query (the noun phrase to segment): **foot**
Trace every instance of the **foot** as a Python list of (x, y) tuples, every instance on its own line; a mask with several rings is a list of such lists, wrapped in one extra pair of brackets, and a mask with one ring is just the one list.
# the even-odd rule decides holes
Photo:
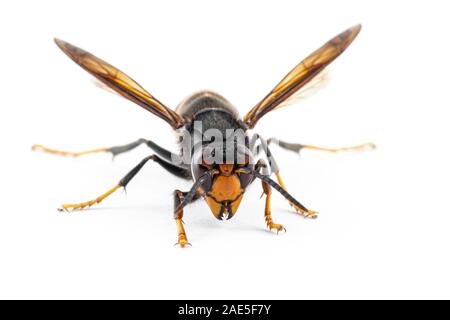
[(181, 247), (179, 248), (184, 248), (190, 246), (192, 246), (188, 241), (185, 234), (179, 234), (178, 238), (178, 242), (174, 245), (178, 245)]
[(72, 210), (83, 209), (87, 207), (89, 207), (95, 204), (98, 204), (117, 190), (122, 187), (120, 184), (118, 184), (108, 191), (102, 195), (92, 200), (76, 204), (64, 204), (57, 210), (62, 211), (67, 211)]
[(282, 231), (286, 232), (286, 230), (283, 225), (274, 223), (270, 223), (269, 225), (268, 223), (268, 227), (270, 231), (275, 230), (277, 231), (277, 235), (280, 231)]
[(85, 202), (77, 204), (66, 204), (60, 205), (62, 206), (58, 208), (58, 211), (63, 212), (67, 212), (77, 210), (81, 210), (90, 208), (93, 204), (100, 203), (96, 201), (88, 201), (90, 202)]
[(311, 210), (303, 210), (303, 209), (296, 206), (295, 204), (291, 203), (290, 204), (294, 209), (295, 211), (304, 217), (312, 219), (316, 219), (318, 215), (318, 212)]

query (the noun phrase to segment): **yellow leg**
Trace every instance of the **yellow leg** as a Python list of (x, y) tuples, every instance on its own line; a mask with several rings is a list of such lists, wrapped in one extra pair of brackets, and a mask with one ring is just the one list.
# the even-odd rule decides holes
[(309, 145), (302, 145), (302, 149), (306, 149), (322, 151), (330, 152), (334, 153), (344, 151), (360, 151), (371, 150), (376, 148), (376, 145), (373, 143), (365, 143), (359, 145), (347, 147), (335, 148), (336, 149), (331, 148), (327, 148)]
[(37, 151), (64, 156), (69, 156), (76, 157), (82, 155), (93, 153), (107, 152), (111, 151), (107, 148), (102, 148), (90, 150), (79, 152), (73, 152), (57, 150), (48, 148), (44, 146), (37, 144), (36, 144), (32, 146), (32, 150)]
[[(176, 244), (174, 245), (178, 245), (182, 248), (184, 248), (191, 245), (188, 241), (186, 235), (185, 229), (184, 228), (182, 219), (183, 217), (183, 209), (179, 210), (175, 213), (175, 219), (177, 227), (178, 236), (178, 240)], [(178, 207), (184, 197), (186, 193), (178, 190), (175, 190), (174, 197), (175, 209)]]
[(175, 220), (176, 222), (178, 234), (178, 240), (176, 244), (183, 248), (187, 246), (191, 246), (187, 239), (185, 230), (183, 224), (182, 219), (180, 218), (176, 218)]
[(262, 185), (263, 189), (266, 196), (265, 210), (264, 215), (265, 213), (265, 219), (267, 226), (270, 230), (276, 230), (278, 235), (279, 231), (284, 230), (286, 233), (286, 229), (282, 226), (284, 225), (274, 223), (272, 218), (271, 211), (271, 189), (269, 185), (265, 182), (263, 180)]
[(62, 211), (67, 211), (70, 209), (74, 210), (81, 209), (92, 206), (92, 205), (100, 203), (102, 201), (113, 193), (117, 190), (122, 186), (118, 184), (108, 191), (100, 196), (92, 200), (76, 204), (64, 204), (57, 210)]
[[(294, 204), (291, 202), (288, 203), (294, 208), (296, 212), (307, 218), (311, 218), (313, 219), (317, 218), (318, 213), (316, 211), (310, 210), (306, 211), (298, 207)], [(283, 181), (279, 172), (279, 171), (275, 173), (275, 174), (277, 178), (278, 182), (283, 189), (287, 191), (287, 189)]]

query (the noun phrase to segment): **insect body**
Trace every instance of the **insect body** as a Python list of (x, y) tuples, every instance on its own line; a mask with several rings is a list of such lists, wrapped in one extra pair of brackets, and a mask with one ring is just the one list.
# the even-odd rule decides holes
[[(220, 95), (205, 91), (192, 95), (182, 102), (175, 111), (167, 107), (125, 74), (106, 62), (83, 50), (61, 40), (55, 39), (59, 48), (84, 69), (109, 88), (166, 121), (179, 135), (182, 152), (175, 154), (161, 147), (151, 140), (141, 139), (126, 145), (98, 149), (75, 153), (50, 149), (39, 145), (34, 145), (33, 149), (61, 155), (74, 156), (96, 152), (109, 152), (115, 155), (129, 151), (144, 143), (156, 153), (146, 157), (121, 179), (116, 186), (93, 200), (76, 204), (63, 204), (60, 210), (82, 209), (100, 202), (120, 188), (124, 188), (148, 161), (155, 162), (172, 174), (182, 178), (195, 181), (190, 190), (185, 192), (178, 190), (174, 190), (174, 216), (178, 230), (178, 244), (182, 247), (189, 245), (182, 221), (184, 206), (200, 198), (204, 198), (215, 217), (220, 220), (229, 219), (235, 215), (249, 185), (257, 179), (261, 181), (263, 190), (266, 196), (265, 219), (268, 229), (277, 231), (285, 230), (282, 225), (273, 222), (270, 205), (272, 187), (287, 199), (296, 212), (308, 218), (316, 218), (317, 212), (308, 209), (287, 192), (278, 167), (268, 145), (277, 141), (281, 148), (293, 151), (304, 149), (312, 149), (333, 152), (344, 150), (359, 150), (374, 147), (372, 143), (353, 147), (334, 149), (323, 148), (309, 145), (288, 143), (274, 139), (266, 140), (257, 134), (249, 135), (250, 131), (265, 114), (281, 106), (292, 96), (314, 78), (349, 46), (359, 32), (361, 27), (357, 25), (336, 36), (301, 62), (260, 102), (241, 119), (236, 108)], [(275, 174), (278, 183), (270, 178), (271, 173)], [(262, 151), (264, 157), (258, 157)]]

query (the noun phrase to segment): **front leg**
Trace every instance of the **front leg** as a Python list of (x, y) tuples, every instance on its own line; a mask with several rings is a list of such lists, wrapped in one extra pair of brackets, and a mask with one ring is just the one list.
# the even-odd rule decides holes
[(191, 245), (187, 239), (185, 230), (184, 230), (182, 218), (183, 218), (183, 209), (187, 204), (191, 203), (199, 198), (203, 192), (201, 186), (206, 180), (211, 179), (212, 175), (217, 173), (219, 171), (212, 169), (203, 174), (199, 179), (198, 178), (192, 186), (189, 192), (183, 192), (175, 189), (174, 196), (174, 217), (177, 225), (178, 233), (178, 240), (176, 244), (183, 248)]
[[(178, 240), (176, 244), (180, 246), (181, 248), (185, 248), (187, 246), (191, 246), (191, 245), (188, 241), (185, 230), (183, 224), (182, 217), (183, 219), (183, 209), (179, 209), (175, 214), (174, 216), (177, 227), (178, 236)], [(175, 211), (179, 206), (180, 204), (186, 196), (187, 192), (183, 192), (179, 190), (175, 190), (174, 193), (174, 205)]]
[(265, 196), (266, 194), (265, 212), (264, 212), (266, 224), (270, 231), (272, 230), (276, 230), (278, 235), (278, 233), (282, 230), (286, 232), (286, 229), (282, 226), (284, 225), (274, 223), (272, 218), (271, 211), (271, 207), (270, 203), (271, 199), (271, 189), (270, 185), (266, 182), (262, 180), (262, 185)]

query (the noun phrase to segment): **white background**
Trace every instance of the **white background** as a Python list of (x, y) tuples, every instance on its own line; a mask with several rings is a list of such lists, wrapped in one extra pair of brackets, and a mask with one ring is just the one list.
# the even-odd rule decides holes
[[(448, 125), (449, 121), (449, 7), (445, 1), (329, 1), (156, 1), (64, 1), (17, 1), (0, 3), (1, 57), (0, 97), (1, 127), (0, 298), (291, 298), (450, 298), (449, 253), (450, 234)], [(173, 189), (187, 190), (191, 184), (173, 177), (151, 163), (129, 184), (127, 196), (118, 192), (90, 211), (62, 214), (55, 210), (61, 203), (88, 200), (109, 189), (150, 151), (144, 147), (111, 160), (107, 153), (73, 159), (30, 152), (33, 142), (70, 150), (107, 147), (147, 138), (176, 150), (169, 125), (132, 103), (92, 86), (90, 76), (63, 55), (51, 40), (55, 35), (92, 52), (125, 71), (167, 105), (174, 108), (186, 95), (201, 89), (211, 89), (225, 95), (244, 115), (299, 61), (337, 33), (356, 23), (363, 23), (363, 30), (347, 51), (330, 66), (331, 80), (327, 88), (293, 106), (272, 113), (259, 122), (256, 130), (266, 137), (275, 136), (289, 141), (333, 147), (371, 141), (379, 145), (375, 152), (330, 154), (306, 151), (300, 157), (280, 149), (274, 149), (288, 188), (303, 204), (320, 212), (320, 218), (311, 222), (293, 213), (279, 194), (273, 196), (273, 218), (287, 227), (287, 233), (278, 235), (265, 230), (260, 183), (255, 183), (247, 193), (237, 215), (228, 223), (215, 220), (203, 200), (185, 209), (186, 230), (193, 247), (185, 250), (172, 246), (176, 239), (176, 228), (172, 217)]]

